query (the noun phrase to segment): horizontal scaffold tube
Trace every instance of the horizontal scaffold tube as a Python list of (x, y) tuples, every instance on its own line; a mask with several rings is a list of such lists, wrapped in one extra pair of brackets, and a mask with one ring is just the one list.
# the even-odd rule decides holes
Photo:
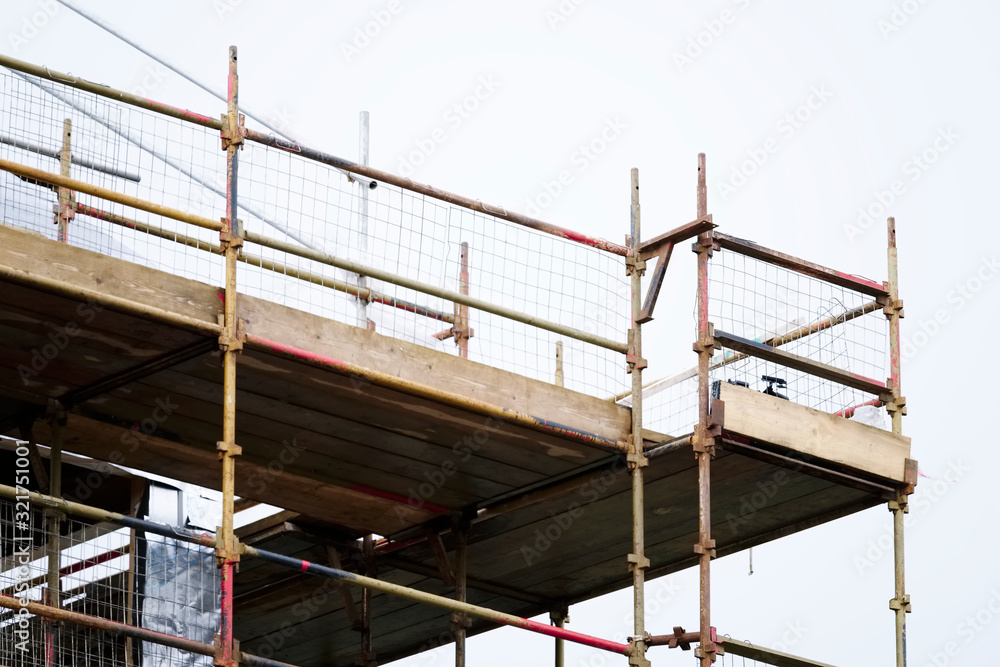
[(65, 188), (111, 201), (214, 231), (221, 231), (222, 222), (158, 204), (84, 182), (0, 158), (0, 169), (4, 170), (27, 179)]
[(629, 446), (623, 441), (576, 429), (572, 427), (452, 392), (447, 391), (371, 369), (250, 334), (246, 334), (245, 346), (360, 379), (381, 386), (405, 392), (423, 398), (439, 401), (511, 423), (575, 440), (593, 446), (619, 453), (627, 453)]
[[(341, 570), (256, 548), (243, 544), (241, 548), (243, 554), (311, 574), (332, 578), (363, 587), (505, 625), (511, 626), (628, 656), (631, 649), (630, 645), (602, 639), (482, 607)], [(126, 527), (161, 535), (207, 547), (216, 547), (216, 538), (209, 535), (137, 518), (29, 491), (22, 488), (0, 485), (0, 498), (25, 500), (38, 506), (57, 509), (71, 515), (115, 523)], [(16, 599), (9, 598), (14, 604), (18, 604)]]
[[(0, 607), (16, 611), (23, 608), (30, 614), (44, 618), (98, 630), (112, 634), (130, 637), (200, 655), (215, 656), (214, 645), (154, 631), (109, 620), (42, 604), (32, 601), (26, 601), (23, 605), (18, 598), (0, 595)], [(290, 664), (242, 653), (239, 659), (240, 664), (252, 667), (294, 667)]]
[(58, 72), (4, 55), (0, 55), (0, 65), (18, 71), (53, 81), (115, 100), (219, 131), (223, 128), (222, 120), (148, 99), (140, 96), (86, 80), (67, 73)]
[(292, 557), (244, 546), (246, 554), (299, 571), (335, 579), (417, 602), (428, 604), (500, 624), (519, 628), (623, 655), (629, 655), (631, 651), (630, 645), (603, 639), (505, 613), (421, 591), (384, 581), (340, 570)]

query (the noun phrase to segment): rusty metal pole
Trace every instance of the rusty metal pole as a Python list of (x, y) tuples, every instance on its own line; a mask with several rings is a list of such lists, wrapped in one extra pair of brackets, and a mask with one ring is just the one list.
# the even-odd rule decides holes
[(642, 276), (645, 270), (645, 262), (638, 258), (638, 249), (641, 237), (638, 170), (634, 167), (631, 171), (631, 218), (630, 249), (632, 254), (626, 258), (626, 269), (631, 281), (631, 327), (629, 331), (629, 348), (626, 358), (628, 372), (632, 374), (631, 440), (627, 459), (632, 477), (632, 507), (633, 537), (632, 552), (628, 556), (629, 567), (633, 576), (634, 632), (631, 642), (629, 664), (644, 667), (650, 664), (644, 655), (647, 649), (644, 610), (644, 574), (650, 563), (644, 554), (644, 499), (643, 470), (649, 463), (643, 452), (642, 427), (642, 370), (648, 365), (642, 356), (641, 325), (639, 319), (642, 307)]
[[(48, 538), (46, 546), (48, 570), (45, 600), (47, 605), (57, 608), (61, 607), (60, 559), (61, 551), (61, 521), (63, 514), (59, 509), (45, 508)], [(49, 494), (54, 497), (61, 498), (62, 474), (62, 429), (65, 416), (62, 405), (53, 399), (50, 403), (50, 411), (52, 435), (50, 452)], [(58, 649), (57, 645), (59, 622), (51, 620), (45, 620), (45, 664), (50, 667), (58, 663)]]
[(555, 384), (560, 387), (564, 387), (564, 362), (563, 341), (559, 340), (556, 344), (556, 361)]
[[(57, 240), (62, 243), (68, 243), (68, 226), (75, 214), (74, 202), (75, 198), (73, 191), (65, 187), (57, 188), (58, 196), (58, 204), (54, 207), (56, 216), (57, 232)], [(72, 126), (71, 119), (66, 118), (64, 123), (62, 149), (59, 154), (60, 162), (60, 174), (65, 177), (70, 177), (71, 155), (71, 144)]]
[[(565, 627), (565, 623), (569, 620), (568, 607), (564, 606), (556, 610), (550, 611), (550, 620), (552, 624), (561, 629)], [(565, 640), (558, 636), (555, 640), (554, 667), (564, 667), (565, 661)]]
[[(363, 667), (375, 667), (377, 663), (372, 640), (372, 613), (373, 591), (366, 587), (362, 592), (361, 651), (361, 663)], [(373, 578), (377, 576), (373, 536), (369, 534), (364, 536), (362, 544), (362, 553), (365, 576)]]
[[(469, 324), (469, 305), (461, 304), (457, 306), (458, 310), (456, 321), (456, 336), (462, 358), (468, 359), (469, 339), (472, 334)], [(461, 249), (460, 293), (466, 296), (470, 295), (469, 252), (469, 242), (462, 242)]]
[[(893, 400), (885, 406), (892, 417), (892, 432), (902, 435), (902, 416), (906, 414), (905, 401), (901, 393), (900, 320), (903, 316), (903, 305), (898, 293), (898, 272), (895, 221), (891, 216), (888, 220), (888, 287), (890, 303), (884, 310), (889, 321), (890, 355), (890, 374), (889, 383)], [(904, 520), (908, 510), (908, 493), (897, 489), (896, 498), (888, 504), (893, 515), (894, 535), (894, 556), (895, 594), (889, 605), (895, 614), (896, 656), (896, 667), (906, 667), (906, 614), (911, 611), (910, 599), (905, 589), (904, 546)]]
[[(697, 455), (699, 475), (699, 540), (694, 549), (699, 556), (700, 601), (700, 644), (698, 654), (702, 667), (708, 667), (715, 661), (716, 649), (711, 637), (710, 564), (715, 554), (715, 544), (711, 536), (710, 465), (714, 450), (714, 440), (710, 435), (710, 387), (709, 368), (714, 348), (713, 332), (708, 319), (708, 264), (713, 245), (711, 231), (699, 236), (695, 249), (697, 256), (697, 295), (698, 339), (693, 348), (698, 354), (698, 387), (699, 421), (695, 432), (693, 448)], [(697, 210), (699, 218), (707, 215), (706, 163), (704, 154), (698, 154)]]
[[(466, 602), (467, 594), (467, 536), (468, 524), (462, 520), (456, 523), (455, 536), (455, 599), (461, 602)], [(454, 611), (450, 617), (455, 639), (455, 667), (466, 667), (466, 633), (469, 623), (465, 615)]]
[(225, 286), (224, 327), (219, 342), (223, 357), (224, 378), (223, 385), (223, 439), (217, 445), (222, 465), (223, 515), (216, 548), (216, 557), (221, 570), (221, 622), (214, 664), (220, 667), (235, 667), (237, 651), (234, 646), (233, 629), (233, 576), (239, 560), (239, 550), (233, 531), (235, 488), (235, 459), (242, 451), (236, 443), (236, 369), (237, 356), (242, 348), (242, 323), (237, 316), (236, 270), (238, 255), (242, 242), (237, 215), (238, 152), (242, 144), (242, 124), (238, 108), (237, 49), (232, 45), (229, 49), (228, 106), (222, 144), (227, 153), (226, 217), (220, 236), (220, 245), (225, 257)]
[[(359, 249), (361, 254), (360, 259), (363, 263), (370, 263), (368, 255), (369, 192), (366, 182), (357, 181), (360, 189), (359, 216)], [(370, 153), (370, 117), (368, 111), (361, 111), (359, 122), (359, 163), (365, 166), (369, 165)], [(360, 292), (356, 295), (358, 326), (374, 331), (374, 323), (368, 316), (368, 301), (360, 296), (368, 286), (369, 278), (358, 274), (357, 283)]]

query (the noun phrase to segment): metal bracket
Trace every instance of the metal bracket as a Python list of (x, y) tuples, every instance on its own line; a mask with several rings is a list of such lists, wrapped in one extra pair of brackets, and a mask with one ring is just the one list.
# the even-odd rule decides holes
[(214, 651), (213, 662), (214, 667), (238, 667), (241, 654), (239, 647), (239, 640), (234, 638), (232, 641), (232, 659), (228, 661), (224, 659), (221, 635), (215, 634), (213, 640)]
[(220, 461), (225, 455), (234, 456), (238, 456), (242, 455), (242, 447), (233, 443), (231, 445), (222, 441), (217, 441), (216, 447)]
[(692, 345), (692, 349), (699, 354), (703, 352), (714, 352), (715, 349), (722, 349), (722, 344), (716, 340), (714, 333), (714, 324), (710, 322), (708, 324), (708, 334), (706, 338), (695, 341)]
[(900, 320), (905, 317), (903, 305), (903, 302), (900, 298), (896, 300), (886, 300), (883, 304), (883, 312), (887, 318), (898, 313)]
[(627, 372), (631, 373), (635, 370), (640, 371), (648, 367), (647, 360), (640, 355), (636, 341), (636, 329), (630, 328), (627, 334), (627, 342), (628, 348), (626, 354)]
[(692, 252), (697, 253), (707, 251), (708, 257), (712, 257), (714, 251), (721, 250), (721, 246), (715, 241), (714, 235), (710, 235), (706, 238), (705, 236), (699, 236), (698, 240), (692, 244)]
[(245, 336), (245, 322), (242, 318), (238, 318), (234, 335), (228, 336), (228, 329), (224, 329), (222, 333), (219, 337), (219, 344), (220, 350), (224, 353), (231, 351), (239, 352), (243, 350), (243, 344)]
[[(885, 402), (885, 408), (890, 415), (896, 411), (900, 411), (902, 415), (907, 415), (906, 398), (902, 396), (894, 397), (890, 400)], [(886, 382), (891, 385), (891, 380)]]
[(641, 555), (631, 553), (627, 555), (627, 559), (629, 566), (629, 571), (632, 572), (636, 570), (644, 570), (650, 568), (650, 563), (649, 559)]
[(889, 608), (892, 610), (897, 610), (901, 609), (908, 613), (912, 613), (912, 606), (910, 602), (910, 597), (908, 594), (904, 594), (901, 599), (893, 597), (889, 602)]
[(695, 432), (691, 437), (692, 450), (697, 454), (706, 453), (714, 459), (716, 449), (715, 438), (708, 435), (708, 431), (710, 431), (711, 427), (707, 430), (698, 425)]
[(716, 558), (716, 543), (714, 539), (710, 539), (703, 543), (696, 543), (693, 547), (693, 549), (696, 554), (703, 555), (707, 553), (712, 559)]
[(245, 114), (239, 113), (235, 128), (232, 127), (234, 123), (229, 113), (221, 114), (223, 126), (220, 132), (222, 146), (222, 150), (226, 151), (232, 145), (236, 145), (242, 148), (246, 134), (245, 121)]
[(243, 221), (238, 219), (237, 222), (237, 233), (235, 236), (228, 231), (229, 223), (229, 219), (224, 217), (220, 219), (223, 226), (219, 233), (220, 243), (220, 254), (224, 255), (230, 247), (234, 247), (238, 249), (242, 248), (244, 243), (243, 232)]
[(710, 628), (710, 641), (708, 645), (700, 645), (694, 649), (694, 654), (697, 658), (702, 659), (707, 655), (713, 663), (716, 659), (716, 655), (725, 655), (724, 651), (716, 644), (717, 638), (717, 632), (714, 626)]
[[(628, 657), (629, 665), (636, 667), (651, 667), (651, 663), (645, 656), (645, 650), (648, 648), (646, 644), (646, 636), (641, 637), (631, 636), (628, 639), (630, 646)], [(642, 650), (637, 650), (641, 647)]]
[(454, 612), (449, 615), (450, 623), (454, 631), (460, 628), (469, 629), (472, 625), (472, 619), (465, 614)]
[(648, 467), (649, 461), (643, 452), (629, 452), (626, 456), (626, 460), (629, 470), (633, 470), (636, 468), (641, 468)]

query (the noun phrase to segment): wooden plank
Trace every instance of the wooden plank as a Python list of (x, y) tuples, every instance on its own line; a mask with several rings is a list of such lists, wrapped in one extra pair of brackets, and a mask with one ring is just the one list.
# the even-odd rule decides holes
[(888, 292), (882, 284), (866, 278), (845, 273), (763, 247), (752, 242), (716, 232), (712, 235), (715, 242), (721, 247), (756, 259), (801, 273), (843, 287), (875, 297), (889, 297)]
[(218, 288), (129, 262), (47, 239), (26, 231), (0, 226), (0, 277), (7, 270), (21, 272), (67, 283), (103, 294), (162, 309), (216, 325), (223, 306)]
[(629, 432), (630, 418), (628, 410), (611, 402), (440, 352), (435, 350), (252, 297), (240, 295), (240, 314), (245, 319), (247, 333), (368, 368), (392, 373), (398, 377), (501, 406), (618, 440), (625, 440)]
[(711, 230), (717, 226), (713, 224), (711, 215), (707, 215), (669, 231), (639, 245), (639, 256), (643, 261), (659, 256), (665, 246), (673, 245)]
[(716, 341), (725, 347), (809, 374), (882, 397), (887, 391), (885, 383), (825, 364), (761, 343), (716, 330), (714, 334)]
[(722, 383), (720, 387), (720, 396), (725, 405), (725, 431), (786, 448), (804, 455), (882, 477), (900, 483), (905, 483), (906, 461), (910, 453), (910, 439), (906, 437), (748, 389), (744, 387)]
[(749, 643), (719, 635), (717, 644), (727, 653), (765, 662), (769, 665), (773, 665), (777, 667), (833, 667), (827, 663), (806, 659)]

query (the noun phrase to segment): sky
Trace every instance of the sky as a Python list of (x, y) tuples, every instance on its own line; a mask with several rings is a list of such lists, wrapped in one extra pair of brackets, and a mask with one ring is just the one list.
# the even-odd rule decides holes
[[(914, 608), (908, 619), (909, 665), (963, 664), (994, 651), (1000, 631), (1000, 577), (995, 568), (997, 510), (990, 500), (990, 472), (1000, 461), (995, 439), (978, 420), (996, 397), (997, 357), (976, 341), (997, 325), (999, 232), (988, 211), (996, 180), (1000, 5), (984, 1), (880, 0), (809, 3), (788, 0), (468, 2), (417, 0), (269, 3), (262, 0), (75, 1), (140, 45), (222, 90), (225, 83), (228, 45), (238, 45), (242, 104), (309, 145), (348, 159), (357, 158), (359, 111), (371, 113), (371, 165), (619, 243), (628, 231), (629, 169), (639, 168), (644, 237), (649, 238), (695, 218), (696, 155), (707, 153), (708, 207), (721, 231), (832, 267), (882, 280), (886, 277), (885, 216), (896, 216), (904, 319), (903, 391), (910, 411), (903, 423), (923, 475), (911, 504), (907, 534), (907, 586)], [(891, 514), (880, 507), (756, 548), (751, 576), (745, 552), (713, 563), (713, 624), (732, 636), (835, 664), (886, 665), (893, 657)], [(225, 111), (221, 103), (54, 0), (7, 0), (0, 22), (1, 53), (215, 116)], [(670, 269), (654, 322), (644, 334), (653, 378), (690, 366), (692, 259), (684, 256)], [(697, 624), (697, 575), (686, 571), (649, 584), (648, 624), (656, 632)], [(501, 665), (518, 656), (545, 665), (552, 641), (504, 628), (469, 641), (470, 665)], [(620, 592), (571, 608), (571, 629), (607, 637), (629, 631), (630, 592)], [(619, 660), (582, 647), (569, 647), (567, 666), (601, 667)], [(660, 648), (648, 654), (656, 665), (688, 664), (691, 655)], [(451, 648), (405, 660), (406, 665), (450, 664)]]

